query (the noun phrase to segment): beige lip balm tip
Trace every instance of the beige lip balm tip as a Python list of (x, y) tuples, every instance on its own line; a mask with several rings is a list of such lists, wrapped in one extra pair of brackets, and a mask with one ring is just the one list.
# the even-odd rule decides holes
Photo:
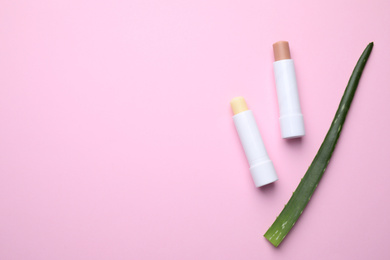
[(242, 112), (247, 111), (248, 109), (245, 99), (242, 97), (236, 97), (232, 99), (230, 103), (233, 111), (234, 116), (235, 115)]
[(275, 43), (274, 42), (273, 47), (275, 61), (277, 61), (287, 59), (291, 59), (289, 44), (287, 41), (279, 41)]

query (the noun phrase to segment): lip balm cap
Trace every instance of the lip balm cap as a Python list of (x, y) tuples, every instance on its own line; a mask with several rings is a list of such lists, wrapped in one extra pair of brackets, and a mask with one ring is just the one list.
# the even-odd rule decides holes
[(269, 184), (278, 180), (278, 178), (276, 174), (273, 163), (270, 160), (259, 164), (253, 165), (250, 169), (251, 174), (256, 187), (260, 187)]

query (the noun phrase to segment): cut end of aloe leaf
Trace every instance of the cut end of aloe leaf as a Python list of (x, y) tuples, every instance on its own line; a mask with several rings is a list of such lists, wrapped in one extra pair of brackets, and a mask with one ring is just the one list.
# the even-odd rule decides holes
[(268, 234), (268, 231), (265, 235), (264, 233), (264, 236), (273, 246), (278, 247), (279, 245), (282, 241), (285, 235), (282, 238), (281, 235), (282, 235), (280, 231), (276, 230), (273, 234)]

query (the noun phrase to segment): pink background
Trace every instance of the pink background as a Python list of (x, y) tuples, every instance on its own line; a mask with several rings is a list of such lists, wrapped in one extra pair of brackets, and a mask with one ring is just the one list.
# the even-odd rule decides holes
[[(390, 259), (388, 242), (390, 230), (389, 118), (390, 100), (390, 1), (341, 1), (181, 0), (82, 0), (32, 1), (0, 0), (0, 260), (71, 259), (373, 259)], [(371, 40), (375, 44), (333, 158), (309, 205), (297, 224), (279, 248), (275, 248), (262, 236), (287, 201), (311, 162), (326, 133), (353, 68), (363, 50)], [(272, 68), (272, 42), (288, 39), (295, 63), (307, 135), (301, 140), (286, 141), (280, 138), (276, 97)], [(269, 154), (281, 179), (271, 186), (256, 190), (251, 180), (248, 165), (234, 128), (229, 100), (238, 95), (244, 96), (256, 117)]]

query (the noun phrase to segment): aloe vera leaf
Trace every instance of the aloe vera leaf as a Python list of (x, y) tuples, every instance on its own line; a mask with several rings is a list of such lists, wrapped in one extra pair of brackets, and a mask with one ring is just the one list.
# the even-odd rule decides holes
[(334, 150), (356, 90), (365, 65), (369, 57), (373, 47), (373, 41), (364, 50), (355, 67), (350, 78), (334, 118), (321, 146), (303, 178), (301, 180), (298, 186), (288, 202), (282, 211), (271, 226), (263, 236), (272, 243), (276, 247), (280, 244), (299, 218), (310, 199), (319, 182), (325, 171)]

